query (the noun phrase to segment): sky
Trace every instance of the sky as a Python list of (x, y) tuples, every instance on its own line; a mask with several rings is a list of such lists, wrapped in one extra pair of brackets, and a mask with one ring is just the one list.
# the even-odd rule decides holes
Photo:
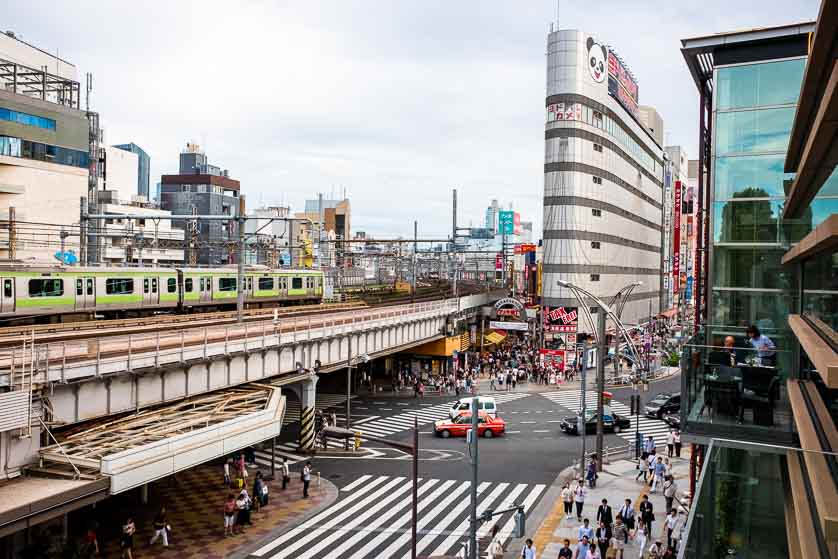
[(664, 119), (666, 145), (683, 145), (692, 159), (696, 156), (698, 96), (680, 53), (680, 39), (724, 31), (815, 20), (820, 3), (816, 0), (717, 0), (560, 2), (553, 0), (386, 1), (382, 0), (193, 2), (176, 0), (125, 3), (78, 0), (70, 3), (33, 0), (5, 5), (3, 29), (76, 65), (82, 85), (86, 71), (94, 74), (90, 108), (100, 113), (107, 144), (136, 142), (152, 157), (152, 189), (162, 173), (177, 173), (178, 155), (188, 141), (200, 143), (212, 163), (227, 169), (240, 183), (249, 208), (287, 203), (300, 212), (305, 199), (346, 193), (352, 203), (352, 228), (380, 237), (412, 236), (414, 219), (419, 221), (419, 237), (438, 238), (451, 234), (451, 189), (459, 189), (459, 226), (481, 226), (486, 205), (494, 198), (520, 212), (524, 221), (534, 221), (535, 236), (540, 236), (542, 217), (546, 58), (546, 35), (558, 12), (560, 28), (584, 29), (616, 48), (638, 79), (640, 104), (655, 106)]

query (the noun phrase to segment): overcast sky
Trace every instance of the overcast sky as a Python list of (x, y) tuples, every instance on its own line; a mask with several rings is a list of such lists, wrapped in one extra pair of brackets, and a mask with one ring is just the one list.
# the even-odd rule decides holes
[[(286, 202), (296, 211), (317, 192), (347, 192), (352, 201), (352, 228), (378, 235), (412, 235), (412, 220), (419, 219), (420, 236), (445, 235), (450, 231), (450, 191), (455, 186), (460, 192), (460, 225), (479, 224), (491, 197), (516, 208), (541, 231), (546, 33), (557, 12), (554, 0), (485, 0), (234, 2), (224, 1), (46, 2), (36, 1), (7, 3), (2, 28), (77, 65), (82, 84), (84, 71), (95, 74), (91, 107), (101, 113), (108, 143), (136, 142), (152, 157), (152, 189), (160, 174), (177, 172), (178, 154), (188, 140), (202, 144), (211, 160), (240, 180), (249, 207)], [(695, 158), (697, 139), (697, 96), (679, 50), (681, 38), (737, 29), (811, 20), (817, 16), (818, 0), (595, 1), (563, 1), (559, 26), (585, 30), (614, 46), (639, 80), (640, 103), (655, 106), (664, 118), (666, 144), (681, 144)]]

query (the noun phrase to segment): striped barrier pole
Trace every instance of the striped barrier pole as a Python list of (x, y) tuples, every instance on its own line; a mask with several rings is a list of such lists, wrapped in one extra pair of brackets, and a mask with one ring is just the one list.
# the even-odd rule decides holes
[(314, 445), (315, 431), (314, 427), (315, 411), (314, 405), (302, 408), (299, 445), (299, 451), (311, 451)]

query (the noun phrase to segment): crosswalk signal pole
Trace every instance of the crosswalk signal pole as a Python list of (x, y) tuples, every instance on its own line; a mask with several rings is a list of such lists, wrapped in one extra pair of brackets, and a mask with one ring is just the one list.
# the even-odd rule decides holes
[(412, 539), (411, 554), (411, 559), (416, 559), (418, 542), (417, 534), (418, 516), (418, 445), (419, 439), (418, 417), (414, 414), (413, 442), (412, 481), (411, 534)]
[(472, 454), (472, 471), (471, 494), (471, 515), (469, 545), (469, 551), (468, 555), (470, 559), (477, 559), (477, 513), (478, 459), (478, 440), (479, 436), (478, 427), (479, 423), (478, 412), (478, 398), (472, 398), (471, 436)]

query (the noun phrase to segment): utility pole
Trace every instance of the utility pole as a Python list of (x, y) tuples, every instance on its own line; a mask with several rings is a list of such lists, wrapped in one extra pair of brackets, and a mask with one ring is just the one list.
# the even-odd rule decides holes
[[(351, 397), (351, 380), (352, 358), (352, 340), (351, 336), (348, 340), (347, 374), (346, 385), (347, 394), (346, 403), (346, 414), (345, 421), (347, 430), (351, 430), (351, 419), (350, 415), (351, 409), (350, 405)], [(345, 442), (345, 450), (349, 450), (349, 439), (347, 438)]]
[[(17, 236), (16, 209), (14, 206), (10, 206), (8, 210), (9, 219), (8, 220), (8, 236), (9, 248), (8, 252), (9, 260), (16, 260)], [(62, 257), (64, 252), (62, 247)]]
[(603, 397), (605, 376), (605, 357), (607, 352), (606, 333), (606, 311), (602, 308), (598, 308), (598, 345), (597, 368), (597, 422), (596, 443), (597, 467), (598, 471), (602, 471), (603, 457), (602, 453), (603, 449), (604, 425), (603, 423), (604, 403)]
[(87, 256), (87, 242), (88, 224), (87, 225), (88, 218), (88, 206), (86, 197), (80, 197), (80, 216), (79, 223), (80, 227), (79, 236), (80, 242), (79, 259), (79, 263), (84, 264), (88, 263)]
[(580, 478), (584, 478), (585, 465), (586, 459), (586, 427), (587, 423), (586, 419), (587, 407), (586, 397), (587, 379), (587, 342), (580, 346), (580, 354), (582, 359), (581, 364), (581, 418), (578, 427), (581, 438)]
[(240, 195), (237, 220), (238, 236), (238, 253), (237, 276), (237, 322), (242, 322), (243, 316), (245, 293), (244, 260), (245, 256), (244, 226), (245, 222), (244, 216), (245, 206), (244, 197)]
[(418, 242), (418, 221), (414, 220), (414, 235), (413, 254), (412, 265), (413, 269), (412, 276), (412, 293), (415, 298), (417, 283), (417, 274)]
[(472, 397), (471, 438), (472, 469), (471, 492), (471, 500), (469, 550), (469, 555), (470, 559), (477, 559), (477, 536), (478, 478), (478, 427), (479, 423), (478, 412), (478, 397)]

